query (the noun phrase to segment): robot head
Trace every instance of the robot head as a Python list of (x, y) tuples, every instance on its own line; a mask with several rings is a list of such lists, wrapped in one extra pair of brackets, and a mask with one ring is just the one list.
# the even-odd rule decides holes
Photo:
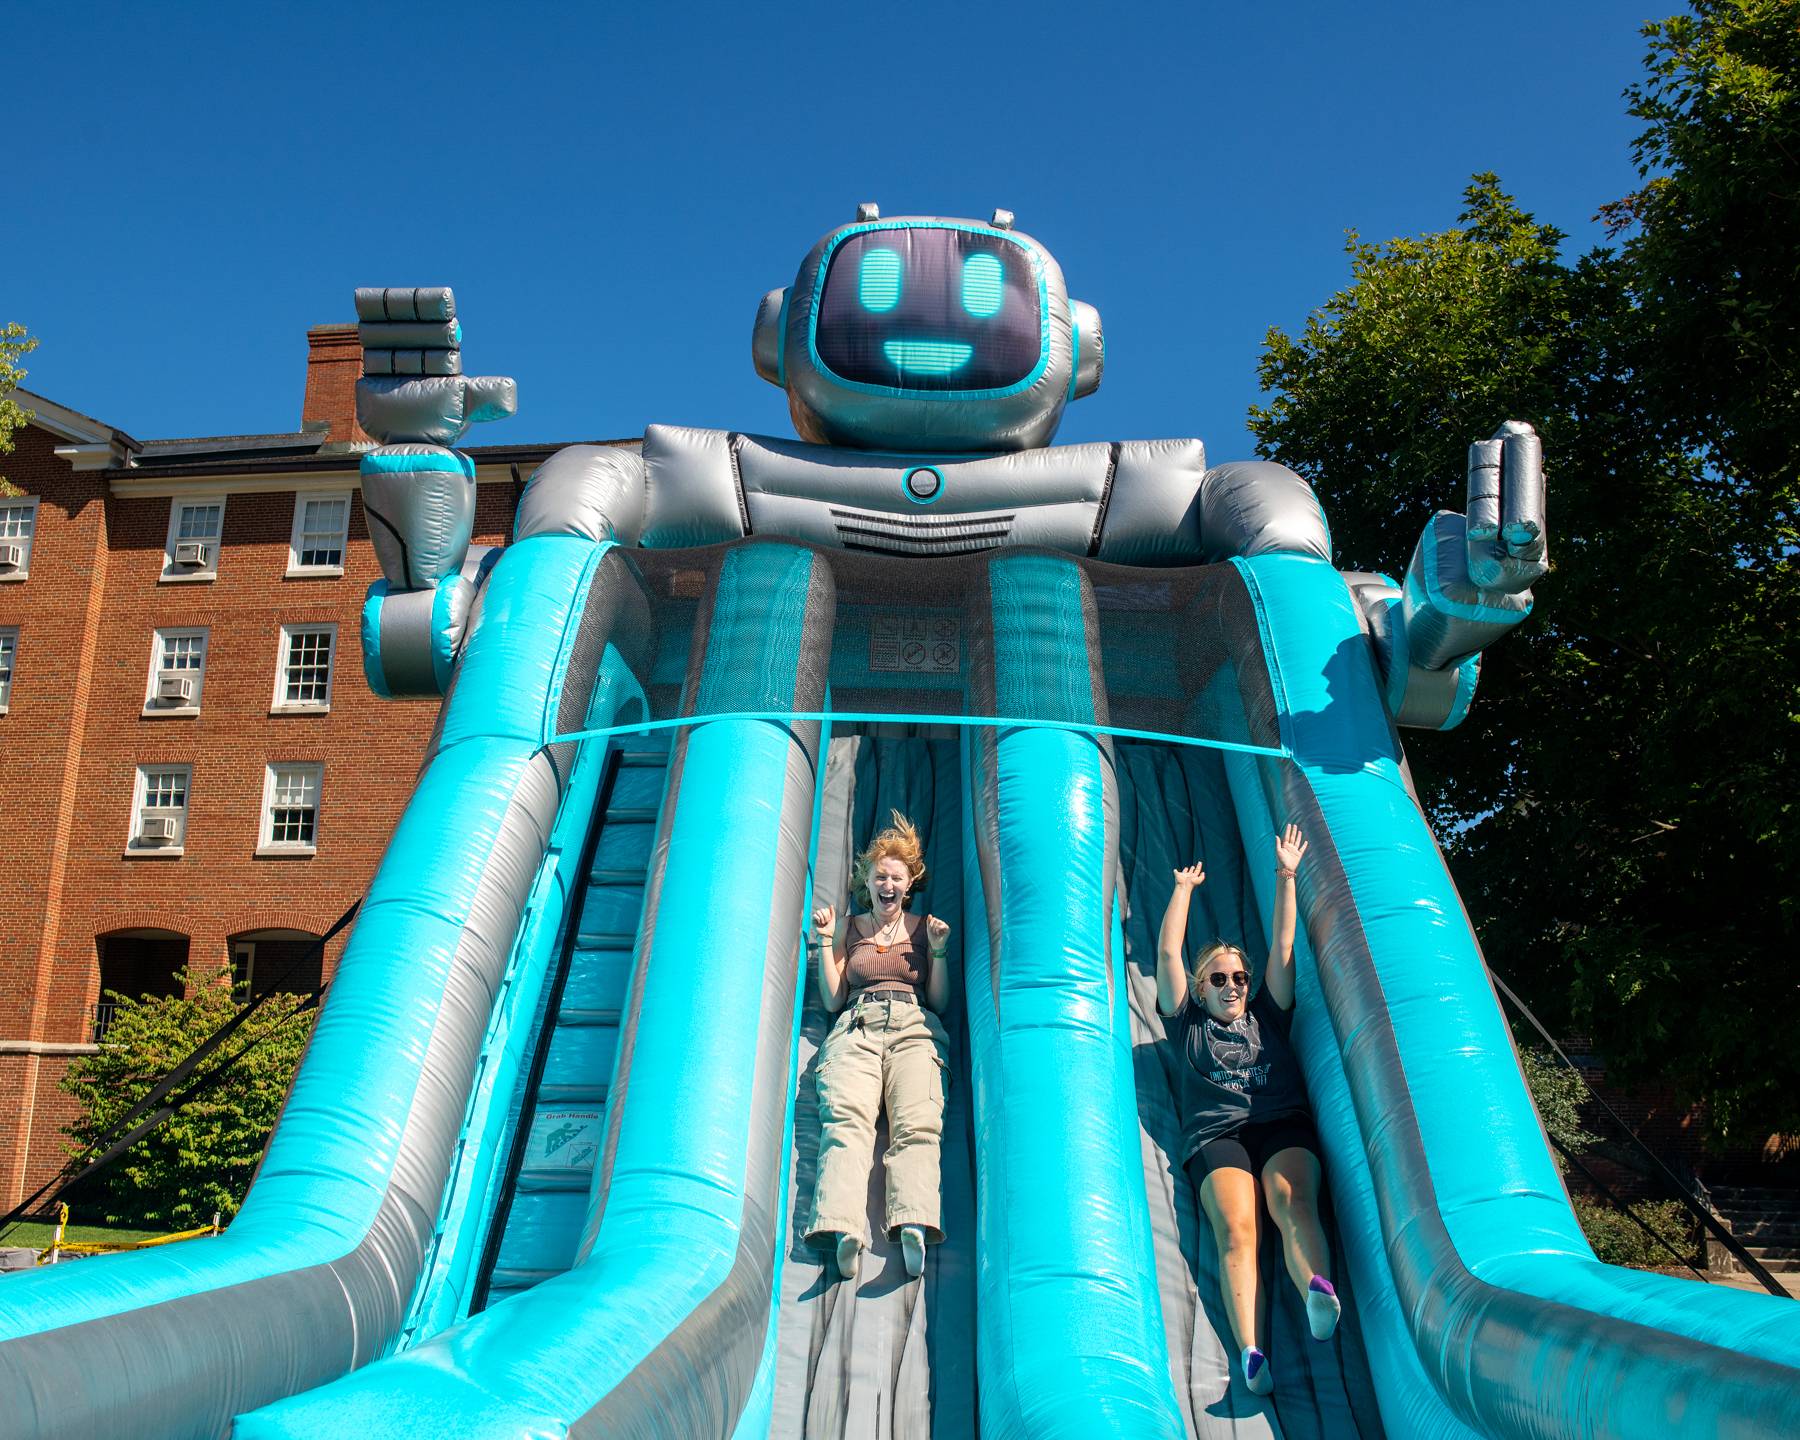
[(787, 392), (796, 430), (805, 440), (854, 448), (952, 452), (1017, 450), (1049, 443), (1067, 401), (1092, 393), (1100, 382), (1104, 348), (1097, 310), (1069, 298), (1060, 266), (1040, 244), (1013, 229), (1011, 213), (997, 210), (991, 223), (917, 216), (882, 220), (875, 205), (864, 204), (855, 222), (826, 234), (805, 258), (793, 285), (763, 298), (752, 345), (758, 373)]

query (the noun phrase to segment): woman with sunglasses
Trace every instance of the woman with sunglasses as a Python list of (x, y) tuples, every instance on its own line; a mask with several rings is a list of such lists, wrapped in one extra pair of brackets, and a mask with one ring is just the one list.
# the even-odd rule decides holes
[(1183, 953), (1192, 891), (1205, 880), (1200, 863), (1174, 871), (1175, 887), (1161, 924), (1158, 949), (1158, 1009), (1178, 1022), (1174, 1030), (1182, 1047), (1183, 1162), (1193, 1180), (1216, 1242), (1228, 1314), (1248, 1390), (1260, 1396), (1273, 1388), (1268, 1360), (1260, 1346), (1266, 1310), (1257, 1261), (1259, 1189), (1280, 1235), (1286, 1271), (1304, 1300), (1312, 1336), (1325, 1341), (1336, 1329), (1341, 1307), (1327, 1274), (1331, 1255), (1317, 1214), (1320, 1179), (1319, 1144), (1289, 1034), (1295, 993), (1293, 949), (1297, 913), (1294, 877), (1308, 845), (1297, 826), (1289, 825), (1276, 842), (1276, 888), (1270, 945), (1261, 988), (1254, 993), (1243, 949), (1220, 940), (1203, 948), (1189, 971)]

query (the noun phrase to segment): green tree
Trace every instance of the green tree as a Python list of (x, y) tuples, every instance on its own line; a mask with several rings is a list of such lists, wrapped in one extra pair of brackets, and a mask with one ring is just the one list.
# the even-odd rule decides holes
[[(32, 413), (17, 404), (11, 394), (28, 372), (16, 362), (36, 348), (38, 341), (29, 335), (25, 327), (17, 322), (0, 324), (0, 456), (13, 451), (13, 433), (32, 418)], [(0, 474), (0, 496), (22, 493)]]
[[(238, 1049), (257, 1041), (233, 1067), (229, 1077), (188, 1104), (94, 1179), (92, 1195), (76, 1197), (77, 1207), (100, 1206), (106, 1223), (181, 1229), (207, 1223), (215, 1211), (227, 1217), (236, 1213), (276, 1121), (310, 1033), (313, 1011), (299, 1011), (299, 996), (272, 996), (230, 1042), (200, 1067), (195, 1078), (203, 1078)], [(82, 1153), (181, 1060), (234, 1014), (243, 998), (233, 991), (229, 967), (211, 973), (190, 966), (180, 974), (185, 996), (137, 998), (106, 992), (117, 1007), (99, 1052), (73, 1061), (61, 1086), (80, 1103), (80, 1115), (66, 1128), (72, 1154)]]
[[(1788, 472), (1758, 470), (1779, 448), (1751, 412), (1718, 410), (1697, 349), (1676, 347), (1656, 296), (1673, 285), (1680, 246), (1652, 244), (1661, 199), (1635, 198), (1644, 230), (1570, 263), (1558, 235), (1482, 174), (1472, 182), (1456, 229), (1374, 245), (1350, 239), (1351, 280), (1293, 336), (1271, 330), (1259, 370), (1271, 400), (1250, 413), (1261, 452), (1306, 474), (1326, 503), (1344, 566), (1397, 570), (1431, 508), (1460, 508), (1465, 445), (1507, 417), (1529, 420), (1543, 432), (1549, 469), (1552, 573), (1539, 587), (1532, 617), (1487, 656), (1473, 715), (1450, 735), (1408, 734), (1415, 778), (1492, 960), (1552, 1023), (1593, 1032), (1618, 1073), (1663, 1079), (1709, 1106), (1715, 1139), (1800, 1131), (1800, 1086), (1788, 1036), (1800, 1020), (1794, 976), (1797, 831), (1791, 754), (1800, 713), (1797, 595)], [(1744, 1), (1651, 29), (1655, 57), (1780, 50), (1716, 33), (1723, 25), (1793, 26), (1797, 6)], [(1766, 251), (1736, 260), (1742, 275), (1793, 274), (1798, 230), (1764, 226), (1739, 238)], [(1681, 59), (1633, 102), (1646, 110), (1685, 91)], [(1686, 171), (1700, 161), (1672, 141), (1661, 150), (1688, 188), (1711, 191)], [(1705, 163), (1730, 167), (1733, 131), (1719, 120)], [(1765, 140), (1749, 116), (1736, 143), (1760, 154)], [(1761, 343), (1794, 347), (1770, 326)]]

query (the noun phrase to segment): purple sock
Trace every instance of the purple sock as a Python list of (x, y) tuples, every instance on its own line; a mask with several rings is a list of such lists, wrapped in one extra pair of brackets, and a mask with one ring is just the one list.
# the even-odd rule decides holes
[(1322, 1276), (1315, 1274), (1309, 1282), (1309, 1291), (1321, 1293), (1335, 1297), (1335, 1290), (1331, 1282)]

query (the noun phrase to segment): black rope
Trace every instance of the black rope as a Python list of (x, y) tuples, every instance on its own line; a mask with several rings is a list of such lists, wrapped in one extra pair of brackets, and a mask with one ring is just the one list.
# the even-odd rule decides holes
[(1592, 1169), (1585, 1164), (1573, 1150), (1555, 1136), (1546, 1133), (1551, 1143), (1564, 1158), (1579, 1171), (1600, 1193), (1603, 1198), (1672, 1256), (1680, 1264), (1708, 1283), (1713, 1283), (1710, 1277), (1695, 1267), (1690, 1260), (1682, 1255), (1658, 1232), (1633, 1211), (1627, 1202), (1616, 1195)]
[[(362, 903), (359, 898), (325, 932), (284, 970), (274, 986), (249, 1000), (162, 1077), (140, 1099), (49, 1180), (0, 1219), (0, 1233), (28, 1218), (41, 1200), (45, 1211), (52, 1210), (68, 1192), (111, 1164), (144, 1137), (220, 1081), (233, 1066), (279, 1027), (273, 1027), (255, 1036), (218, 1065), (188, 1083), (201, 1063), (222, 1048), (298, 968), (322, 956), (326, 944), (352, 922)], [(317, 1005), (326, 987), (322, 983), (305, 996), (287, 1019)]]
[(1785, 1298), (1794, 1298), (1767, 1269), (1748, 1252), (1724, 1224), (1694, 1196), (1690, 1187), (1650, 1148), (1589, 1083), (1551, 1034), (1525, 1003), (1498, 974), (1490, 969), (1489, 974), (1497, 989), (1524, 1017), (1565, 1065), (1575, 1073), (1587, 1095), (1595, 1101), (1660, 1173), (1675, 1196), (1698, 1218), (1705, 1229), (1770, 1293)]

